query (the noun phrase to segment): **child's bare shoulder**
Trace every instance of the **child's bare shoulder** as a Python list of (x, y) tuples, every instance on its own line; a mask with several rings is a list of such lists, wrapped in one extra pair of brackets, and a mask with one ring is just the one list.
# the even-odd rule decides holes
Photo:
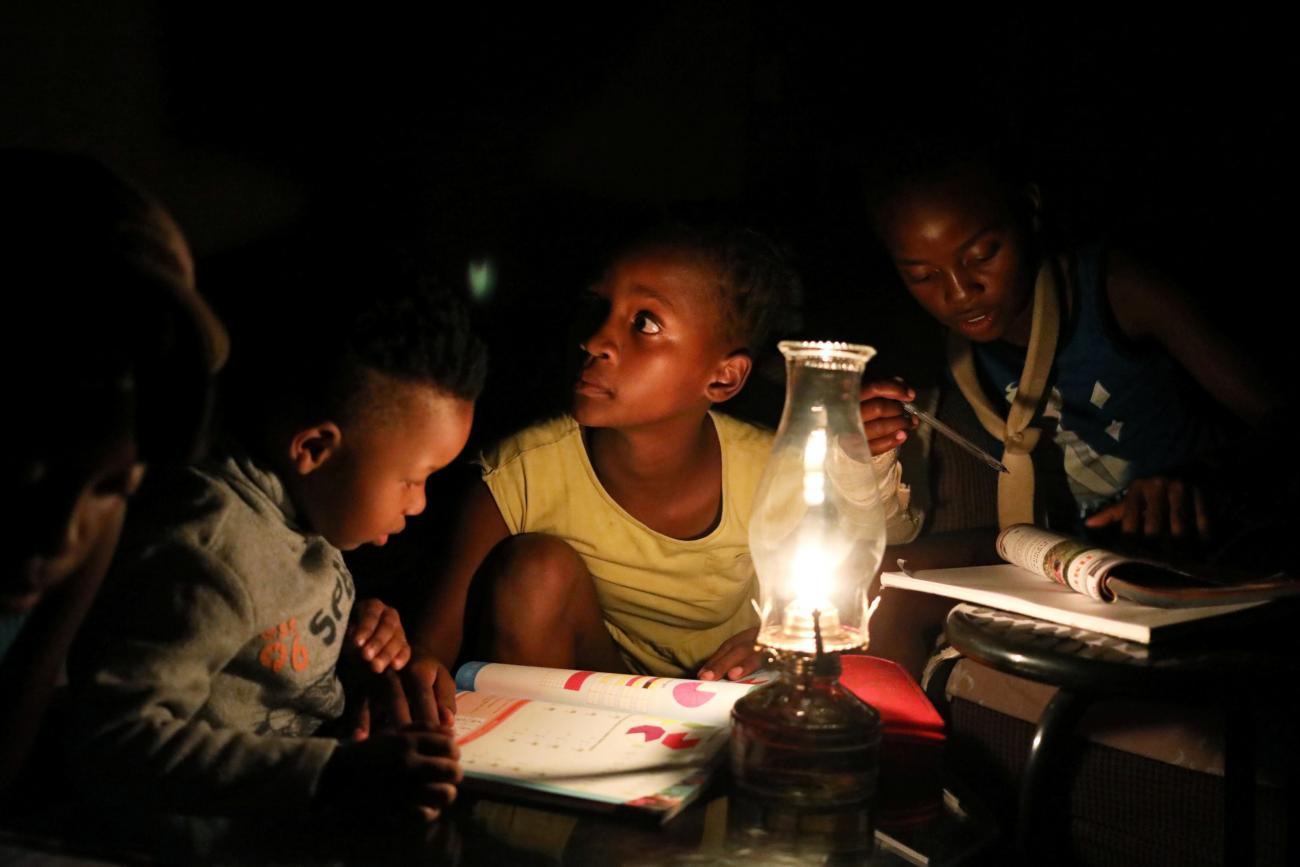
[(476, 462), (486, 475), (521, 461), (546, 460), (548, 451), (562, 446), (566, 441), (579, 435), (579, 425), (572, 416), (564, 415), (529, 426), (504, 438), (482, 451)]
[(767, 428), (714, 410), (711, 414), (721, 440), (729, 446), (744, 449), (756, 449), (765, 452), (769, 450), (775, 433)]
[(1194, 314), (1194, 307), (1180, 287), (1162, 271), (1120, 249), (1108, 249), (1106, 253), (1105, 274), (1108, 302), (1116, 323), (1127, 338), (1136, 340), (1160, 335), (1174, 328), (1184, 328), (1183, 318)]

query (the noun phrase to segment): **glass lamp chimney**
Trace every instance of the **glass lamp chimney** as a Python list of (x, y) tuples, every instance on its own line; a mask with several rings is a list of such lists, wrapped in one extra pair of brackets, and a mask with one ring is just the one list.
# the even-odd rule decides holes
[(862, 372), (875, 351), (869, 347), (842, 343), (785, 341), (778, 345), (788, 364), (786, 402), (769, 461), (759, 485), (750, 525), (750, 547), (760, 584), (762, 620), (758, 640), (780, 674), (776, 681), (745, 696), (733, 706), (732, 770), (741, 789), (765, 801), (812, 809), (859, 807), (869, 816), (876, 786), (880, 732), (879, 713), (841, 686), (839, 653), (867, 646), (868, 587), (881, 561), (885, 542), (885, 519), (858, 403)]

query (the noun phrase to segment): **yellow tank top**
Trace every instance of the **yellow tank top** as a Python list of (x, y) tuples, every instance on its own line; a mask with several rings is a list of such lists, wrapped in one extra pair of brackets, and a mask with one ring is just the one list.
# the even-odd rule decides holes
[(727, 638), (759, 623), (750, 599), (757, 599), (758, 587), (748, 549), (748, 524), (756, 489), (772, 446), (771, 432), (718, 413), (710, 413), (721, 444), (723, 489), (721, 520), (713, 531), (701, 539), (679, 540), (653, 531), (624, 511), (602, 487), (590, 462), (577, 422), (569, 415), (539, 424), (506, 439), (480, 458), (485, 480), (511, 533), (545, 533), (563, 539), (580, 554), (593, 578), (608, 630), (632, 667), (654, 675), (693, 674)]

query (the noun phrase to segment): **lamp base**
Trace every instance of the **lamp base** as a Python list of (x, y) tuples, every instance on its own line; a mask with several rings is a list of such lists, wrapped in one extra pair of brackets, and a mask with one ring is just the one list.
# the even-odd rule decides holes
[(746, 695), (733, 706), (730, 751), (733, 778), (742, 790), (757, 798), (808, 809), (838, 808), (868, 804), (875, 801), (878, 773), (881, 724), (878, 712), (839, 684), (840, 665), (837, 653), (819, 655), (780, 653), (772, 660), (780, 673), (779, 679)]

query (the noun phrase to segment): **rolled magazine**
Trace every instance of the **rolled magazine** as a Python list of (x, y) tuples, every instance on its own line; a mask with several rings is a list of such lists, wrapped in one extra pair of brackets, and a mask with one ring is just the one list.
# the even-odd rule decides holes
[(1300, 581), (1284, 573), (1243, 581), (1220, 581), (1204, 574), (1193, 574), (1155, 560), (1120, 554), (1081, 540), (1026, 524), (1014, 524), (1002, 530), (996, 541), (998, 555), (1008, 562), (1051, 579), (1077, 592), (1101, 601), (1112, 602), (1120, 598), (1155, 607), (1174, 608), (1223, 605), (1240, 602), (1252, 602), (1300, 594)]

